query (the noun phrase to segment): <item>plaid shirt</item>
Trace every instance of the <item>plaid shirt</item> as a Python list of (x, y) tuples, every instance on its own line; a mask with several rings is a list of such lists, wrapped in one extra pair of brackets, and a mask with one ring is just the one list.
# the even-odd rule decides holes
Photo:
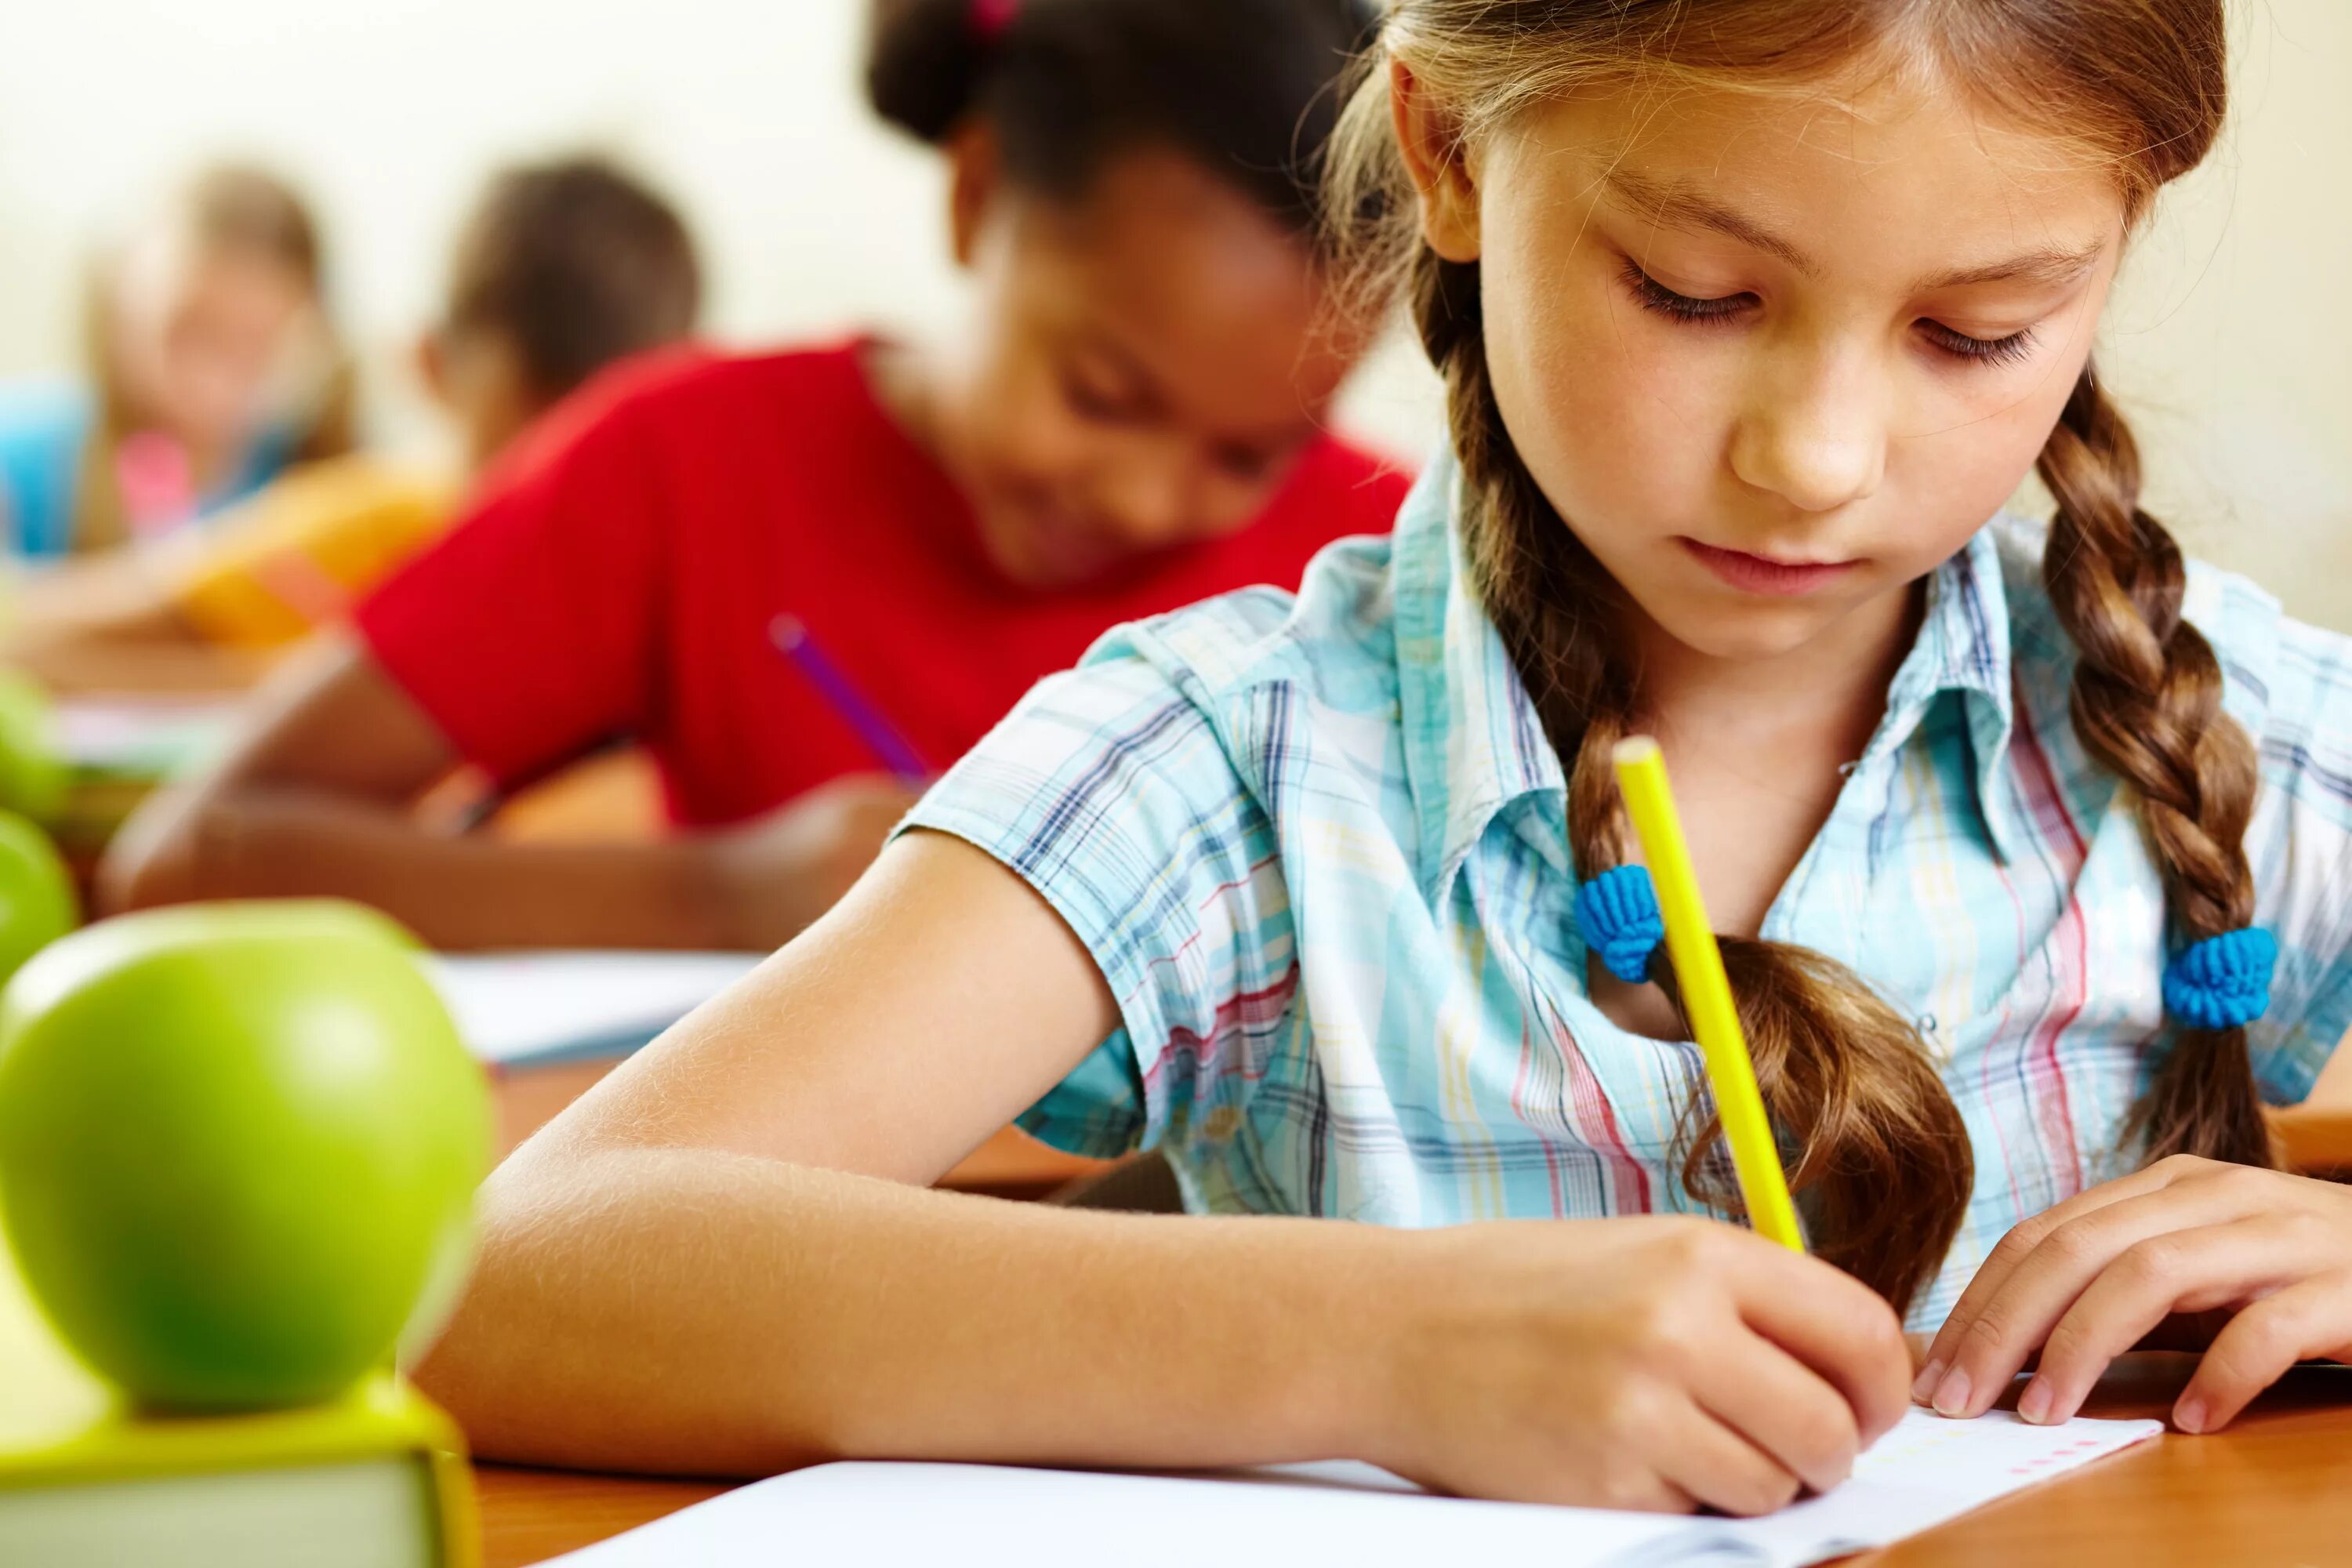
[[(1099, 1155), (1162, 1147), (1195, 1209), (1329, 1215), (1415, 1226), (1507, 1216), (1590, 1216), (1695, 1208), (1671, 1165), (1679, 1112), (1701, 1085), (1694, 1047), (1626, 1033), (1591, 1004), (1563, 823), (1563, 773), (1496, 632), (1469, 595), (1448, 510), (1455, 468), (1441, 460), (1407, 500), (1392, 538), (1341, 542), (1316, 559), (1297, 595), (1253, 589), (1108, 633), (1076, 670), (1048, 679), (942, 781), (908, 820), (968, 839), (1032, 883), (1087, 943), (1117, 998), (1125, 1026), (1024, 1115), (1024, 1125), (1063, 1148)], [(1961, 1231), (1914, 1325), (1937, 1322), (1990, 1247), (2011, 1225), (2136, 1163), (2117, 1137), (2164, 1037), (2159, 985), (2166, 949), (2160, 884), (2126, 791), (2084, 752), (2066, 717), (2071, 650), (2041, 585), (2033, 530), (1998, 521), (1928, 579), (1923, 627), (1891, 686), (1885, 717), (1765, 921), (1762, 933), (1836, 957), (1916, 1020), (1973, 1138), (1977, 1186)], [(2271, 1010), (2249, 1033), (2265, 1097), (2299, 1100), (2351, 1020), (2352, 642), (2290, 622), (2250, 584), (2198, 567), (2188, 610), (2221, 657), (2228, 710), (2261, 744), (2262, 791), (2248, 840), (2262, 923), (2282, 944)]]

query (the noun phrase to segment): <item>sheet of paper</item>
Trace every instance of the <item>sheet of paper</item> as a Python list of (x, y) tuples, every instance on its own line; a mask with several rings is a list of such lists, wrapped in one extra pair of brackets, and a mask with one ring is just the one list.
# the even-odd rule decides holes
[(1433, 1561), (1538, 1562), (1551, 1568), (1796, 1568), (1906, 1536), (2157, 1434), (2158, 1422), (2075, 1421), (2060, 1427), (2032, 1427), (2002, 1414), (1960, 1423), (1914, 1411), (1862, 1461), (1845, 1487), (1767, 1519), (1730, 1521), (1431, 1498), (1369, 1466), (1330, 1465), (1181, 1477), (951, 1465), (848, 1463), (816, 1467), (740, 1489), (557, 1561), (568, 1568), (747, 1568), (853, 1563), (867, 1568), (1018, 1568), (1099, 1557), (1129, 1568), (1245, 1568), (1335, 1561), (1357, 1568), (1423, 1568)]
[(242, 712), (239, 704), (223, 700), (126, 696), (79, 698), (62, 701), (55, 710), (53, 738), (61, 757), (85, 773), (162, 779), (201, 764), (225, 747)]
[(756, 967), (761, 955), (749, 953), (606, 951), (540, 951), (533, 952), (433, 956), (427, 966), (469, 1048), (482, 1060), (508, 1065), (628, 1054)]
[(1726, 1528), (1763, 1549), (1763, 1561), (1793, 1568), (1900, 1539), (2160, 1434), (2161, 1422), (2075, 1420), (2055, 1428), (2029, 1425), (2002, 1410), (1969, 1421), (1948, 1420), (1923, 1410), (1915, 1410), (1858, 1461), (1853, 1478), (1836, 1491), (1760, 1520), (1727, 1522)]
[(1244, 1568), (1255, 1564), (1405, 1564), (1527, 1563), (1565, 1568), (1627, 1561), (1627, 1553), (1689, 1529), (1687, 1519), (1441, 1500), (1370, 1483), (1342, 1466), (1203, 1479), (950, 1465), (850, 1463), (820, 1466), (730, 1493), (618, 1538), (555, 1561), (569, 1568), (996, 1568), (1097, 1562), (1130, 1568)]

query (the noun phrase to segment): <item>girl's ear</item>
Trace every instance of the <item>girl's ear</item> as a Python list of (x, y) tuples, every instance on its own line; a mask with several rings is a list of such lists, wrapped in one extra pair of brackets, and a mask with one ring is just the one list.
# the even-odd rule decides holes
[(444, 329), (436, 326), (420, 333), (413, 348), (413, 366), (420, 383), (436, 404), (446, 407), (453, 400), (449, 360)]
[(1475, 262), (1479, 257), (1478, 191), (1461, 141), (1458, 123), (1403, 62), (1391, 63), (1391, 112), (1396, 139), (1418, 196), (1422, 233), (1426, 243), (1443, 259), (1460, 263)]
[(950, 164), (950, 235), (952, 255), (958, 266), (968, 268), (975, 256), (987, 213), (1002, 188), (1002, 160), (998, 139), (984, 120), (975, 117), (950, 134), (942, 149)]

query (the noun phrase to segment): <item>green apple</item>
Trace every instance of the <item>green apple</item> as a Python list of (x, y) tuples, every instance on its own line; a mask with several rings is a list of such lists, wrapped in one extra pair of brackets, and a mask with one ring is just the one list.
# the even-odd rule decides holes
[(0, 668), (0, 806), (41, 822), (52, 820), (62, 807), (68, 784), (68, 770), (55, 743), (51, 702), (42, 688), (20, 671)]
[(13, 813), (0, 810), (0, 983), (15, 973), (33, 954), (73, 929), (77, 919), (77, 904), (69, 873), (44, 831)]
[(0, 1218), (25, 1282), (58, 1330), (89, 1363), (151, 1408), (222, 1410), (295, 1405), (330, 1397), (388, 1355), (406, 1323), (436, 1315), (453, 1300), (467, 1258), (472, 1191), (487, 1166), (490, 1121), (486, 1087), (402, 927), (367, 909), (325, 900), (190, 905), (103, 921), (53, 944), (21, 969), (0, 996)]

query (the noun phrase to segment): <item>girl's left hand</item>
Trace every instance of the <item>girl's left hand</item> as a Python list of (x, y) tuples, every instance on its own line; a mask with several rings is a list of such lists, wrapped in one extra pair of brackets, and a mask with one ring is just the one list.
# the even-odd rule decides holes
[(2210, 1313), (2221, 1321), (2173, 1412), (2176, 1427), (2188, 1434), (2219, 1429), (2296, 1361), (2313, 1358), (2352, 1359), (2352, 1189), (2301, 1176), (2177, 1155), (2080, 1194), (2014, 1227), (1990, 1254), (1933, 1342), (1912, 1394), (1944, 1415), (1975, 1416), (1990, 1407), (2038, 1347), (2040, 1364), (2016, 1407), (2023, 1420), (2051, 1424), (2071, 1418), (2109, 1363), (2177, 1315)]

